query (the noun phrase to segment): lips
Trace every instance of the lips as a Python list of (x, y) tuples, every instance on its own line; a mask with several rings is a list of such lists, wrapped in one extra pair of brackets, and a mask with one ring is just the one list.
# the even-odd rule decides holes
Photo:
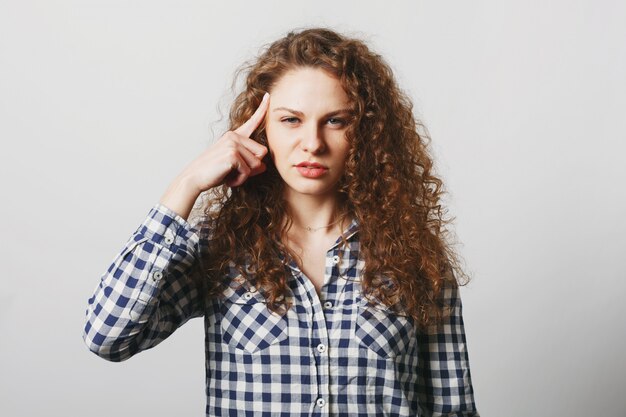
[(296, 165), (298, 167), (308, 168), (313, 169), (327, 169), (325, 166), (316, 162), (303, 161)]
[(298, 172), (303, 176), (307, 178), (312, 178), (310, 179), (318, 178), (328, 172), (328, 168), (320, 163), (307, 161), (303, 161), (296, 165)]

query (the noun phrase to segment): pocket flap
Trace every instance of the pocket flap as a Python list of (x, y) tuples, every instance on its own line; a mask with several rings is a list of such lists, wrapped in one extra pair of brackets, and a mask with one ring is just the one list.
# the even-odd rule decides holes
[(225, 289), (221, 310), (222, 316), (221, 325), (223, 342), (237, 349), (243, 350), (249, 353), (253, 353), (266, 348), (287, 338), (287, 318), (268, 309), (265, 300), (260, 292), (249, 286), (241, 285), (235, 285)]
[(415, 338), (415, 330), (410, 317), (398, 314), (391, 309), (381, 304), (374, 303), (364, 298), (357, 301), (357, 309), (358, 307), (355, 329), (355, 335), (360, 344), (372, 350), (382, 357), (388, 358), (407, 353), (411, 345)]

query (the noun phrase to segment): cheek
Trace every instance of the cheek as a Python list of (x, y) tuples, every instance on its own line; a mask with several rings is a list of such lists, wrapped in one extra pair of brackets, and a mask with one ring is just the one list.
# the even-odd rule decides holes
[(279, 140), (277, 140), (276, 136), (270, 136), (268, 135), (267, 139), (269, 154), (272, 160), (277, 167), (285, 164), (286, 151)]
[(273, 160), (275, 159), (276, 143), (276, 134), (274, 129), (268, 124), (265, 129), (266, 141), (268, 148), (269, 154)]
[(349, 143), (347, 142), (345, 138), (342, 137), (338, 143), (336, 150), (337, 155), (341, 155), (340, 156), (344, 161), (347, 160), (348, 155), (351, 147)]
[(274, 146), (278, 142), (278, 138), (282, 137), (284, 134), (282, 130), (280, 125), (274, 122), (268, 122), (265, 128), (266, 136), (269, 144)]
[(275, 162), (274, 164), (283, 162), (289, 155), (292, 150), (293, 141), (290, 136), (290, 132), (286, 131), (279, 126), (273, 129), (269, 126), (266, 130), (266, 135), (269, 152)]

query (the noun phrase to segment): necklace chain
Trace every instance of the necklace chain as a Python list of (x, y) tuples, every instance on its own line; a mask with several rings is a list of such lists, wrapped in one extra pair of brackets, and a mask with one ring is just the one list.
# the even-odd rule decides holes
[(330, 227), (336, 224), (343, 219), (346, 215), (345, 213), (333, 222), (330, 223), (324, 226), (316, 227), (315, 228), (308, 226), (304, 226), (304, 227), (307, 231), (312, 232)]

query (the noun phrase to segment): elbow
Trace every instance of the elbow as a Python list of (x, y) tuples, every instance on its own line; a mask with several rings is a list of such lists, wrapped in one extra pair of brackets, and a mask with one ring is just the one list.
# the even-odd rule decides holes
[(88, 331), (84, 331), (82, 336), (85, 344), (90, 351), (101, 358), (111, 362), (121, 362), (126, 360), (132, 356), (129, 352), (128, 347), (120, 344), (107, 343), (106, 337), (98, 333), (94, 335), (90, 335)]

